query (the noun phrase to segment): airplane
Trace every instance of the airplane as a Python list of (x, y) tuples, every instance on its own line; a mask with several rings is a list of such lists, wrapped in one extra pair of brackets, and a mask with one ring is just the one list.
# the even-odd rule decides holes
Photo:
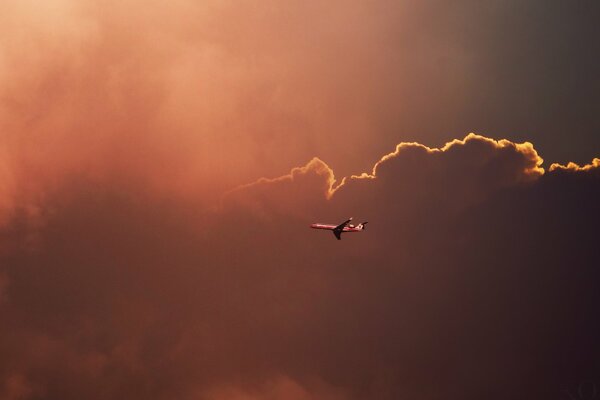
[(339, 240), (341, 240), (341, 234), (347, 232), (359, 232), (365, 229), (365, 225), (369, 222), (364, 222), (356, 226), (349, 223), (354, 219), (351, 217), (346, 221), (336, 226), (336, 225), (317, 223), (311, 224), (310, 227), (314, 229), (319, 229), (332, 230), (335, 237)]

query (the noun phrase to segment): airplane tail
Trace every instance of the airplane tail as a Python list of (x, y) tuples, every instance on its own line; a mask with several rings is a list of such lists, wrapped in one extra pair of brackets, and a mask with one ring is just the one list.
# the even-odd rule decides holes
[(359, 226), (361, 230), (367, 229), (366, 228), (366, 224), (369, 222), (367, 221), (364, 222), (359, 225)]

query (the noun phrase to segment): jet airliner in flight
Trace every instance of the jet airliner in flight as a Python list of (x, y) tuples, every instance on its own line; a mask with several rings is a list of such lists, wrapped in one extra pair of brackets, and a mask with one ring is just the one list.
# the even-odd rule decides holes
[(311, 228), (318, 229), (332, 230), (335, 236), (339, 240), (341, 240), (341, 234), (348, 232), (359, 232), (365, 229), (365, 225), (369, 222), (364, 222), (355, 226), (349, 223), (352, 221), (352, 217), (346, 221), (338, 225), (325, 224), (319, 223), (315, 223), (310, 225)]

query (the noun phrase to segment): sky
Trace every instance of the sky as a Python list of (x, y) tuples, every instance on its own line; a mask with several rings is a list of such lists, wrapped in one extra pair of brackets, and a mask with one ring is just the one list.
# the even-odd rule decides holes
[[(293, 400), (423, 399), (594, 398), (600, 390), (599, 299), (600, 154), (599, 3), (591, 1), (337, 1), (175, 1), (10, 0), (0, 3), (0, 400), (74, 399)], [(339, 223), (351, 216), (369, 223), (365, 232), (345, 234), (339, 242), (328, 232), (307, 229), (314, 222)]]

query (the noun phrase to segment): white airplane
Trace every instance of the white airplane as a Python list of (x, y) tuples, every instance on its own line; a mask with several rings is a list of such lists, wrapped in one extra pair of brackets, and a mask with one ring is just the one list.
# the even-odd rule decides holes
[(356, 226), (349, 223), (354, 219), (351, 217), (346, 221), (338, 225), (327, 224), (317, 223), (311, 224), (310, 227), (314, 229), (319, 229), (332, 230), (335, 236), (339, 240), (341, 240), (341, 234), (347, 232), (359, 232), (365, 229), (365, 225), (369, 222), (364, 222)]

